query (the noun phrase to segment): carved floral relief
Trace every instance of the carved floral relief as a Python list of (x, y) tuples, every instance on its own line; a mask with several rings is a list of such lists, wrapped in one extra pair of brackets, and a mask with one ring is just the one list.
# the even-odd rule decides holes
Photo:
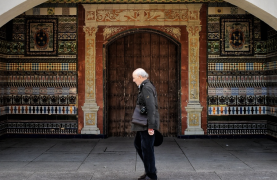
[(105, 27), (103, 31), (104, 40), (105, 40), (114, 35), (118, 33), (118, 32), (126, 29), (126, 27)]
[(93, 113), (86, 113), (85, 116), (85, 121), (86, 125), (95, 125), (95, 114)]
[(174, 37), (179, 40), (180, 40), (181, 36), (181, 29), (178, 27), (164, 27), (160, 28), (160, 29), (166, 32)]
[(98, 9), (100, 10), (96, 10), (96, 21), (101, 22), (121, 22), (136, 21), (140, 22), (151, 21), (188, 21), (188, 10), (186, 9), (178, 10), (171, 9), (173, 10), (122, 10), (124, 9), (116, 10), (102, 10)]

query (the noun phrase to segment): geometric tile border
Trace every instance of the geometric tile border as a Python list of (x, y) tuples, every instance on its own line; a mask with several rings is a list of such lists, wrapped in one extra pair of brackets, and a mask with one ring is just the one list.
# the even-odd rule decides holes
[(218, 123), (214, 122), (210, 123), (210, 121), (207, 126), (207, 134), (210, 135), (242, 135), (261, 134), (267, 134), (267, 123), (266, 121), (264, 122), (255, 122), (243, 123), (239, 122), (229, 123), (230, 122), (222, 123)]
[(6, 106), (5, 110), (6, 112), (6, 114), (45, 114), (52, 115), (50, 114), (65, 115), (76, 115), (77, 113), (77, 107), (75, 106)]
[(6, 124), (6, 132), (9, 134), (77, 134), (77, 123), (69, 122), (61, 123), (57, 123), (43, 122), (45, 123), (40, 122), (36, 122), (32, 123), (28, 122), (9, 122), (9, 120)]
[(267, 115), (267, 111), (268, 107), (266, 106), (209, 106), (208, 109), (208, 115), (216, 116), (229, 115)]

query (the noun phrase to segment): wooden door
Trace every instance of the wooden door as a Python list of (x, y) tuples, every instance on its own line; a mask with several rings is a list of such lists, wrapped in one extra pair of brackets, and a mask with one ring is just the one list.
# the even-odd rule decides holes
[(145, 69), (156, 88), (158, 96), (160, 117), (160, 132), (165, 136), (177, 136), (178, 114), (178, 84), (177, 49), (176, 45), (165, 37), (154, 33), (143, 32), (128, 35), (118, 39), (110, 45), (108, 47), (107, 52), (106, 91), (106, 112), (108, 136), (132, 136), (135, 134), (131, 130), (131, 119), (136, 103), (138, 89), (136, 85), (132, 80), (132, 73), (137, 68), (141, 68)]

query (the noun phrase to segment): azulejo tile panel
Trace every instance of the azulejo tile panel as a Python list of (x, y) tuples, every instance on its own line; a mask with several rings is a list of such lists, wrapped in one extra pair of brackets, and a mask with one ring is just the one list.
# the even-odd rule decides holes
[(252, 20), (251, 18), (247, 19), (227, 19), (221, 18), (221, 40), (222, 38), (221, 47), (221, 55), (245, 55), (243, 56), (249, 55), (253, 55), (253, 42), (252, 44), (253, 38), (253, 33)]
[(75, 41), (59, 41), (58, 53), (61, 54), (76, 54), (77, 52), (77, 42)]
[(60, 23), (58, 27), (58, 31), (60, 32), (73, 33), (71, 32), (76, 33), (77, 29), (77, 27), (76, 23)]
[(208, 32), (215, 32), (219, 33), (220, 31), (220, 24), (218, 23), (208, 23)]
[(18, 41), (23, 41), (25, 38), (25, 34), (13, 34), (13, 35), (12, 39)]
[(25, 31), (24, 24), (14, 24), (13, 27), (13, 33), (17, 33), (16, 34), (20, 33), (24, 33)]
[(77, 36), (76, 33), (59, 33), (58, 35), (58, 39), (61, 40), (76, 39)]
[(57, 35), (58, 37), (57, 30), (58, 20), (54, 18), (44, 19), (37, 19), (33, 18), (35, 19), (26, 19), (26, 27), (27, 31), (26, 38), (26, 50), (25, 55), (33, 55), (31, 56), (37, 55), (35, 56), (44, 55), (57, 55)]
[(9, 54), (24, 54), (24, 49), (25, 47), (24, 42), (7, 42), (6, 45), (6, 50), (4, 50), (4, 53)]
[(265, 41), (255, 41), (254, 44), (254, 48), (255, 54), (263, 54), (267, 53), (267, 42)]
[(215, 39), (219, 39), (220, 37), (220, 33), (208, 33), (208, 39), (214, 40)]
[(77, 23), (77, 20), (75, 16), (73, 17), (69, 16), (65, 17), (64, 16), (60, 17), (59, 15), (58, 20), (59, 18), (59, 23)]
[(208, 54), (211, 55), (219, 55), (220, 53), (220, 41), (208, 41)]

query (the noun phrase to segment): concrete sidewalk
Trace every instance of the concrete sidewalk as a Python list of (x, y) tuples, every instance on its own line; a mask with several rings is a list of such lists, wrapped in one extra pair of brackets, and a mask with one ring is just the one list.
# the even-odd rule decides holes
[[(37, 179), (66, 180), (76, 179), (80, 180), (101, 179), (135, 179), (144, 172), (143, 165), (136, 153), (133, 144), (133, 138), (117, 138), (114, 137), (106, 139), (40, 139), (14, 138), (0, 139), (0, 180), (26, 179), (37, 180)], [(277, 180), (277, 143), (268, 139), (189, 139), (165, 138), (163, 145), (155, 149), (156, 163), (159, 179), (186, 180), (184, 179), (193, 180), (256, 180), (260, 179), (273, 180)]]

